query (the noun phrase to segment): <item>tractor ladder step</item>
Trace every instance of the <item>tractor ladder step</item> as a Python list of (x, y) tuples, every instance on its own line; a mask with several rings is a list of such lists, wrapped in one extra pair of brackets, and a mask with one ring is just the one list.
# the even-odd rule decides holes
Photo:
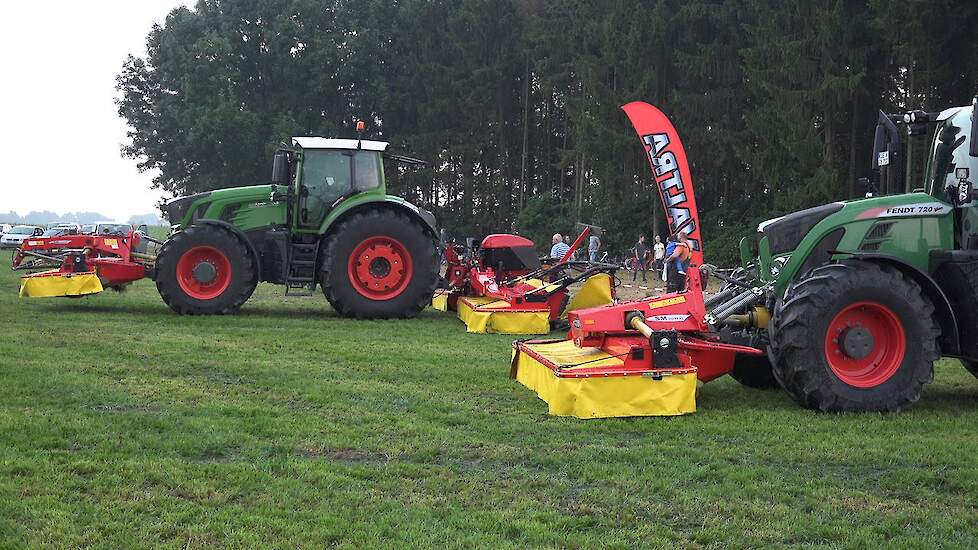
[[(286, 280), (286, 295), (307, 296), (314, 294), (316, 284), (315, 275), (318, 258), (319, 243), (292, 243), (290, 251), (290, 258)], [(304, 291), (306, 292), (292, 292), (293, 290)]]

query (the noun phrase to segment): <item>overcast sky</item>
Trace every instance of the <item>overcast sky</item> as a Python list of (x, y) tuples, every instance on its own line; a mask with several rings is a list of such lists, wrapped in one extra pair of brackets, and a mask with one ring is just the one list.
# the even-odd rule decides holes
[(125, 221), (132, 215), (152, 212), (163, 193), (150, 188), (153, 174), (138, 172), (135, 161), (120, 156), (120, 145), (125, 139), (126, 123), (116, 114), (114, 80), (128, 54), (145, 55), (145, 39), (154, 21), (162, 23), (173, 8), (193, 2), (176, 0), (59, 0), (48, 2), (5, 2), (0, 20), (0, 126), (0, 212), (14, 210), (23, 215), (32, 210), (51, 210), (59, 214), (69, 211), (94, 211)]

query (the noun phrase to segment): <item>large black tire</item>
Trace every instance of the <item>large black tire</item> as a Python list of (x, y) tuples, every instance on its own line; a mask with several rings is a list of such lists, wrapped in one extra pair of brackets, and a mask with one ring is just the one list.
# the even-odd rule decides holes
[[(172, 310), (180, 314), (224, 314), (236, 311), (253, 293), (257, 284), (257, 272), (255, 259), (245, 242), (231, 231), (217, 225), (193, 225), (173, 235), (162, 245), (156, 260), (156, 285), (162, 298)], [(203, 267), (203, 273), (196, 269), (203, 264), (209, 264)], [(204, 278), (205, 282), (198, 281), (197, 276)]]
[(772, 389), (781, 387), (774, 375), (772, 366), (767, 356), (738, 355), (735, 359), (733, 369), (730, 373), (731, 377), (744, 386), (756, 389)]
[[(744, 386), (756, 389), (770, 389), (779, 388), (780, 384), (774, 376), (771, 362), (767, 356), (759, 356), (739, 354), (735, 358), (733, 368), (729, 375)], [(767, 337), (765, 332), (759, 332), (733, 331), (725, 327), (720, 333), (722, 341), (733, 344), (751, 347), (758, 349), (765, 349), (768, 345)]]
[[(325, 296), (334, 309), (344, 316), (364, 319), (413, 318), (430, 303), (439, 275), (439, 260), (434, 235), (418, 221), (403, 213), (387, 209), (374, 209), (353, 214), (335, 229), (324, 244), (320, 270), (320, 282)], [(390, 251), (384, 257), (382, 250)]]
[[(962, 355), (970, 357), (978, 357), (978, 262), (950, 263), (943, 265), (935, 276), (948, 299), (955, 314), (958, 328)], [(968, 372), (978, 378), (978, 362), (962, 360), (962, 363)]]
[[(769, 331), (770, 341), (769, 354), (773, 359), (773, 373), (781, 384), (796, 401), (809, 409), (838, 412), (861, 411), (898, 411), (918, 401), (923, 385), (933, 380), (933, 364), (939, 357), (937, 345), (939, 330), (933, 316), (934, 308), (917, 283), (894, 268), (863, 261), (846, 261), (816, 268), (790, 287), (784, 299), (776, 305)], [(830, 331), (839, 337), (828, 337)], [(902, 361), (898, 352), (902, 347)]]

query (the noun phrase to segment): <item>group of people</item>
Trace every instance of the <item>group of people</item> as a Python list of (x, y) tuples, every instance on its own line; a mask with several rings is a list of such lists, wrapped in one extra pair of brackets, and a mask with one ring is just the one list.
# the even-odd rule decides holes
[[(677, 292), (685, 289), (687, 268), (689, 267), (691, 256), (691, 247), (688, 237), (684, 231), (669, 237), (666, 244), (662, 243), (660, 236), (654, 236), (654, 243), (651, 251), (652, 267), (656, 273), (661, 272), (670, 292)], [(646, 271), (649, 266), (650, 252), (644, 236), (640, 236), (632, 250), (634, 254), (635, 262), (633, 273), (633, 282), (637, 280), (637, 275), (641, 273), (643, 282), (647, 282)]]
[[(570, 249), (567, 238), (556, 232), (552, 237), (552, 245), (550, 257), (554, 259), (560, 259), (564, 257)], [(601, 247), (600, 238), (596, 235), (591, 234), (589, 238), (588, 245), (588, 255), (590, 263), (598, 263), (598, 253)]]
[[(660, 236), (656, 235), (651, 249), (651, 253), (644, 236), (640, 236), (637, 242), (632, 249), (635, 260), (633, 275), (633, 281), (637, 281), (637, 277), (640, 271), (643, 282), (648, 282), (646, 272), (650, 266), (658, 273), (662, 272), (662, 277), (667, 283), (668, 290), (672, 292), (678, 292), (684, 289), (686, 284), (686, 274), (691, 258), (691, 247), (688, 237), (684, 231), (669, 237), (666, 244), (662, 243)], [(552, 236), (551, 258), (560, 259), (564, 257), (570, 249), (569, 245), (561, 234), (557, 233)], [(588, 245), (589, 262), (598, 263), (598, 254), (601, 247), (600, 237), (591, 234)]]

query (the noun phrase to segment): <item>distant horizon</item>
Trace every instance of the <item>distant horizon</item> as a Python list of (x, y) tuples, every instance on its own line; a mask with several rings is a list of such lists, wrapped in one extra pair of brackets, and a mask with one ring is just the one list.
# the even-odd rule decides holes
[(129, 223), (144, 223), (152, 225), (166, 222), (158, 211), (154, 212), (133, 213), (125, 217), (116, 217), (93, 211), (70, 211), (59, 213), (49, 210), (31, 210), (22, 215), (14, 210), (0, 213), (0, 223), (21, 224), (46, 224), (64, 222), (85, 224), (86, 223), (95, 223), (103, 221), (113, 221)]

